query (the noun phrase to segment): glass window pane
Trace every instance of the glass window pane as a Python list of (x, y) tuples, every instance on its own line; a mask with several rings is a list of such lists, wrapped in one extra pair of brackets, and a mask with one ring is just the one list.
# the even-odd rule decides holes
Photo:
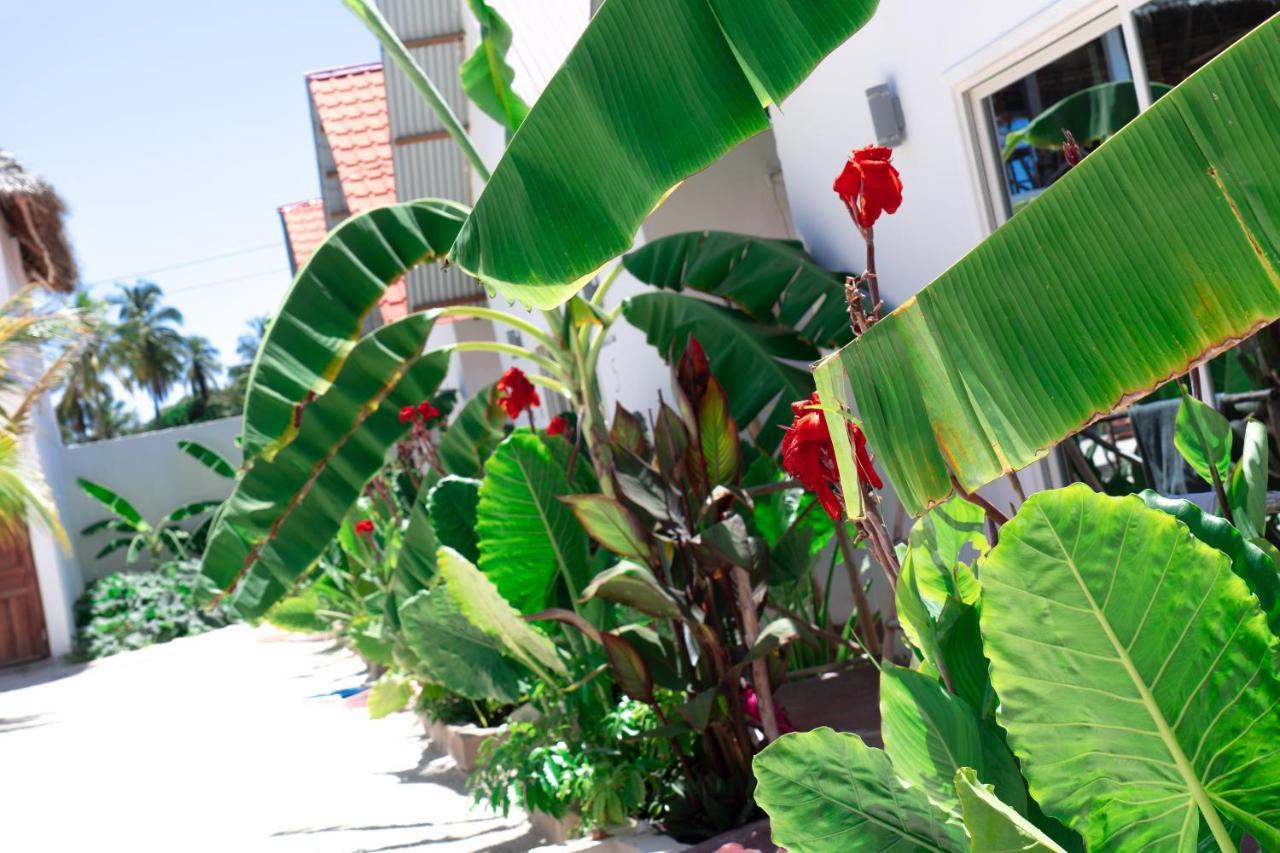
[[(1061, 150), (1063, 127), (1071, 130), (1086, 149), (1092, 148), (1138, 113), (1131, 83), (1117, 91), (1111, 84), (1132, 80), (1122, 32), (1118, 28), (1048, 63), (982, 100), (989, 131), (994, 138), (1005, 195), (1005, 215), (1012, 215), (1065, 173), (1068, 167)], [(1090, 129), (1099, 127), (1107, 131), (1099, 135)]]
[(1135, 10), (1135, 21), (1149, 78), (1153, 84), (1176, 85), (1237, 40), (1280, 10), (1280, 0), (1154, 0)]

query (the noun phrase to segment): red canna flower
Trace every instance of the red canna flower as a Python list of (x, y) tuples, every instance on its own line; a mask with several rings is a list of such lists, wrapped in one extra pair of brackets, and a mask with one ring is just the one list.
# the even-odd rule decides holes
[(410, 423), (416, 418), (417, 414), (415, 407), (411, 406), (406, 406), (401, 408), (399, 415), (399, 421), (402, 425)]
[[(794, 418), (792, 427), (787, 430), (782, 443), (783, 467), (790, 474), (800, 480), (805, 489), (815, 494), (824, 509), (832, 519), (838, 519), (843, 511), (842, 501), (832, 486), (838, 483), (838, 472), (835, 461), (835, 453), (816, 391), (809, 400), (793, 402), (792, 407)], [(856, 425), (848, 423), (849, 434), (855, 453), (860, 478), (878, 489), (883, 489), (883, 482), (874, 468), (873, 461), (867, 450), (865, 436)]]
[(439, 417), (440, 413), (439, 409), (433, 405), (430, 401), (424, 401), (417, 405), (417, 413), (424, 421), (429, 422)]
[(546, 429), (546, 435), (553, 436), (564, 435), (568, 428), (568, 422), (564, 415), (556, 415), (549, 423)]
[(902, 184), (899, 173), (891, 163), (892, 150), (883, 146), (870, 145), (854, 151), (833, 184), (833, 190), (845, 204), (854, 220), (862, 229), (870, 229), (883, 213), (892, 214), (897, 211), (902, 201)]
[(541, 404), (537, 391), (521, 369), (513, 366), (507, 370), (497, 382), (496, 387), (499, 393), (498, 402), (504, 409), (510, 419), (515, 420), (524, 411)]
[(374, 523), (370, 520), (364, 519), (357, 522), (354, 527), (355, 533), (362, 535), (371, 535), (374, 531)]

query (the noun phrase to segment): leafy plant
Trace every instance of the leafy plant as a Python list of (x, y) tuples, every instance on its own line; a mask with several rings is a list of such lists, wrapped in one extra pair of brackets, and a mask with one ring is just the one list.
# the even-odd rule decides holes
[(154, 571), (113, 573), (90, 583), (78, 601), (76, 609), (77, 628), (75, 655), (85, 659), (94, 659), (212, 630), (233, 623), (237, 618), (233, 611), (225, 606), (206, 607), (204, 582), (196, 564), (170, 560)]

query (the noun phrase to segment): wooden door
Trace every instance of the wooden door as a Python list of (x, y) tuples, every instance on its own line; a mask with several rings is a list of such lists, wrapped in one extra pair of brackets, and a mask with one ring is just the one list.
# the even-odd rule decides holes
[(48, 639), (38, 582), (29, 541), (24, 531), (21, 535), (6, 535), (0, 531), (0, 666), (4, 666), (42, 659), (49, 655)]

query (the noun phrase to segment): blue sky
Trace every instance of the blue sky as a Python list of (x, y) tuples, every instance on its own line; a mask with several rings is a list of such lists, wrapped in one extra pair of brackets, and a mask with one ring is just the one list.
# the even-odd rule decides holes
[(109, 292), (111, 279), (234, 253), (221, 261), (194, 264), (146, 276), (162, 286), (185, 316), (187, 333), (209, 336), (228, 364), (235, 362), (234, 345), (248, 317), (273, 311), (290, 283), (277, 206), (319, 195), (303, 76), (309, 70), (377, 60), (377, 45), (339, 0), (227, 0), (204, 4), (144, 2), (140, 0), (80, 3), (9, 3), (5, 11), (6, 44), (0, 59), (0, 145), (53, 184), (71, 207), (70, 230), (84, 282), (95, 283), (94, 293)]

